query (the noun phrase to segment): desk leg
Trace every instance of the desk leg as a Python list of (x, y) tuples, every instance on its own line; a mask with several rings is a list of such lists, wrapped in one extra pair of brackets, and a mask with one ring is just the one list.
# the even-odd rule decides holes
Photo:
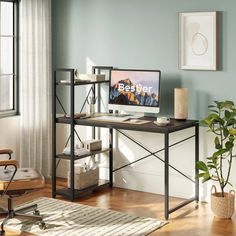
[[(52, 125), (53, 129), (52, 134), (53, 138), (52, 139), (52, 197), (55, 198), (56, 198), (56, 124), (55, 119), (54, 121), (53, 119), (53, 123)], [(52, 118), (54, 119), (54, 117)]]
[[(96, 86), (94, 83), (92, 86), (92, 91), (93, 89), (92, 96), (94, 97), (92, 97), (95, 102), (96, 94)], [(92, 138), (95, 139), (96, 135), (96, 129), (93, 125), (92, 130)], [(98, 112), (100, 112), (99, 110)]]
[(56, 76), (56, 71), (54, 71), (53, 83), (52, 90), (52, 110), (53, 114), (52, 123), (52, 197), (55, 198), (56, 196), (56, 136), (57, 138), (56, 129), (56, 80), (57, 74)]
[(109, 156), (109, 177), (110, 187), (114, 186), (113, 185), (113, 130), (111, 127), (109, 130), (109, 149), (110, 147)]
[[(199, 124), (196, 124), (195, 127), (195, 178), (198, 175), (199, 171), (196, 166), (196, 164), (199, 160)], [(199, 178), (196, 178), (195, 183), (195, 197), (197, 203), (199, 200)]]
[(164, 179), (165, 193), (165, 219), (168, 220), (169, 216), (169, 134), (167, 133), (165, 133), (165, 138), (164, 142), (165, 148), (165, 159), (164, 170), (165, 174)]

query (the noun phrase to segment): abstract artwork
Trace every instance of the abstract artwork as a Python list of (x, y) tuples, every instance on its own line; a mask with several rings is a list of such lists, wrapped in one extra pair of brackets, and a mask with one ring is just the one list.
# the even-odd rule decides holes
[(179, 65), (180, 69), (187, 70), (217, 70), (217, 50), (218, 52), (217, 31), (218, 27), (217, 24), (218, 12), (192, 12), (190, 13), (179, 13)]

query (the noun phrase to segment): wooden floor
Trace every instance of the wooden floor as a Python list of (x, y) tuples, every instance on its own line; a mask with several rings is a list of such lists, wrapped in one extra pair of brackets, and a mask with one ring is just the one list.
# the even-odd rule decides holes
[[(169, 221), (169, 224), (151, 234), (151, 236), (232, 236), (236, 235), (236, 215), (230, 220), (219, 220), (214, 218), (209, 208), (209, 205), (205, 203), (193, 203), (171, 214)], [(111, 209), (123, 212), (133, 213), (139, 216), (152, 217), (163, 220), (163, 196), (141, 192), (116, 188), (104, 190), (85, 198), (76, 201), (76, 202), (92, 206), (100, 207), (106, 209)], [(27, 195), (17, 199), (17, 204), (36, 198), (43, 196), (47, 197), (51, 197), (51, 185), (48, 183), (44, 189)], [(32, 234), (21, 232), (14, 232), (7, 230), (7, 235), (19, 235), (24, 236)], [(173, 206), (180, 202), (182, 199), (172, 198), (170, 200), (170, 205)], [(63, 199), (61, 196), (57, 198)], [(3, 198), (1, 202), (2, 205)]]

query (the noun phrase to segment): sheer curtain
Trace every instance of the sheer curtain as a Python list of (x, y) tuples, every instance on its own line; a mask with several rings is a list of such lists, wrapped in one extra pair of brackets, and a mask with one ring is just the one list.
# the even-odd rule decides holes
[(20, 163), (22, 167), (31, 167), (35, 168), (47, 177), (50, 175), (51, 137), (51, 61), (51, 0), (20, 0), (20, 33), (19, 37), (20, 41), (20, 110), (21, 114)]

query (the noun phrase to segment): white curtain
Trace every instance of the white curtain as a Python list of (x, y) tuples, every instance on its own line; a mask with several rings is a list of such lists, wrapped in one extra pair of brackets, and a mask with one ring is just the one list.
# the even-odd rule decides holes
[(21, 127), (20, 150), (20, 163), (22, 167), (30, 167), (35, 168), (47, 177), (50, 175), (51, 151), (51, 82), (52, 73), (51, 70), (51, 0), (21, 0), (20, 3), (20, 99)]

